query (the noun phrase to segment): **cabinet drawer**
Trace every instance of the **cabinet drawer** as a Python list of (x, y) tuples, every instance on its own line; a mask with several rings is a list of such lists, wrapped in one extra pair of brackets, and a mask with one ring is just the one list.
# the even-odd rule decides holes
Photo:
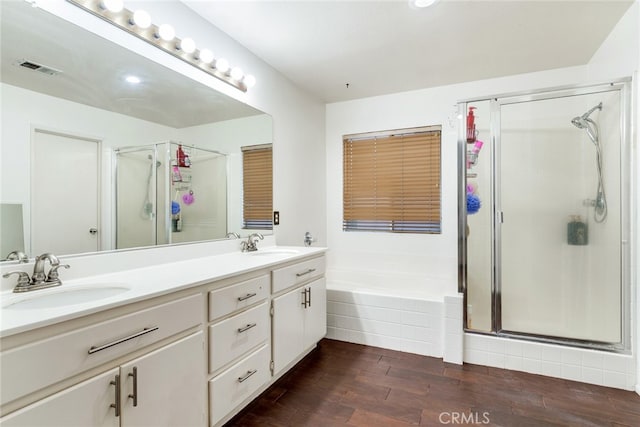
[(270, 379), (270, 373), (269, 369), (270, 357), (269, 347), (265, 345), (258, 350), (225, 371), (209, 382), (211, 419), (211, 426), (218, 422)]
[(297, 284), (305, 282), (315, 277), (322, 276), (325, 272), (325, 258), (324, 256), (301, 262), (297, 264), (279, 269), (273, 270), (272, 275), (272, 293), (276, 293), (280, 291), (288, 288)]
[(267, 301), (258, 306), (209, 327), (209, 366), (210, 372), (214, 372), (225, 365), (268, 339), (270, 330), (268, 306)]
[(212, 321), (229, 314), (237, 310), (250, 306), (267, 298), (269, 291), (269, 286), (270, 278), (268, 274), (260, 277), (220, 289), (209, 292), (209, 320)]
[(203, 313), (202, 295), (198, 294), (136, 312), (52, 337), (0, 353), (0, 368), (3, 372), (0, 393), (2, 404), (6, 403), (32, 392), (102, 364), (202, 323)]

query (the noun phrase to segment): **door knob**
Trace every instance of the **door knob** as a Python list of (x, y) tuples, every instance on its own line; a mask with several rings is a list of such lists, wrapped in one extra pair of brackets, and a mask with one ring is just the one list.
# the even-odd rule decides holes
[(93, 235), (97, 234), (98, 230), (95, 228), (90, 228), (89, 231), (89, 233)]

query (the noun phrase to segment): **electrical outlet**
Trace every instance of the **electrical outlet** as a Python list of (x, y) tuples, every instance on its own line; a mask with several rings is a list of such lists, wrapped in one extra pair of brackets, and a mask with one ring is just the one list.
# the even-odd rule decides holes
[(273, 216), (273, 224), (275, 225), (279, 225), (279, 211), (274, 211)]

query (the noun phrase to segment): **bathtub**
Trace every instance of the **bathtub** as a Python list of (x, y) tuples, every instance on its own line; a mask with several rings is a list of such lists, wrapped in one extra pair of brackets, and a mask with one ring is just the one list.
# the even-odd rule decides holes
[(336, 270), (328, 270), (327, 275), (327, 337), (333, 339), (436, 357), (443, 357), (447, 362), (462, 363), (462, 295), (447, 295), (447, 291), (454, 287), (450, 281), (414, 274)]

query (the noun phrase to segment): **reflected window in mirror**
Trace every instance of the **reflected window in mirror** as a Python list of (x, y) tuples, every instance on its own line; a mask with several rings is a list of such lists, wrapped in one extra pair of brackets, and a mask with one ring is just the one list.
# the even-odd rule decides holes
[(265, 144), (261, 145), (248, 146), (242, 147), (243, 163), (243, 229), (254, 229), (269, 230), (273, 229), (272, 213), (273, 209), (272, 202), (272, 144)]

